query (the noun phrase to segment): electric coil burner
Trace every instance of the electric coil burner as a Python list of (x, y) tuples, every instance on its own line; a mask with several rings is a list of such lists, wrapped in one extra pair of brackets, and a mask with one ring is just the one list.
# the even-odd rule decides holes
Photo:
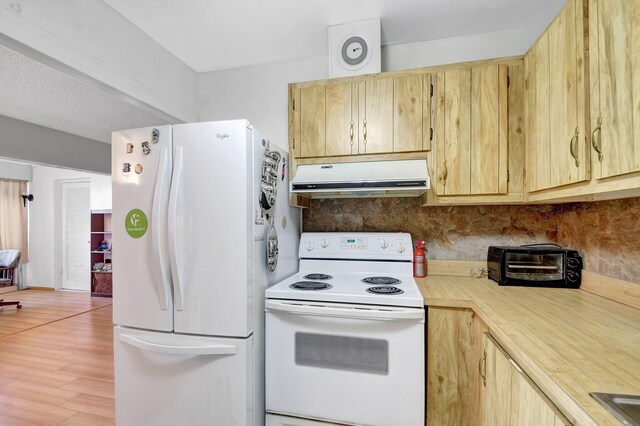
[(396, 287), (390, 286), (373, 286), (375, 287), (370, 287), (365, 290), (369, 293), (376, 294), (393, 295), (402, 294), (405, 292), (404, 291)]
[[(425, 425), (425, 320), (424, 299), (413, 275), (413, 257), (411, 235), (404, 233), (302, 233), (299, 245), (299, 272), (266, 289), (265, 295), (265, 350), (266, 424), (298, 426), (311, 425)], [(385, 404), (370, 404), (363, 410), (363, 401), (379, 400), (381, 393), (385, 395)], [(299, 396), (302, 388), (305, 396)]]
[(334, 278), (330, 275), (321, 273), (312, 273), (304, 276), (303, 278), (311, 280), (328, 280)]
[(395, 278), (383, 276), (377, 276), (373, 277), (369, 277), (362, 279), (362, 282), (369, 284), (381, 286), (388, 285), (396, 285), (401, 283), (401, 280)]
[(310, 290), (314, 291), (319, 290), (324, 290), (332, 288), (331, 284), (315, 281), (300, 281), (290, 285), (289, 287), (296, 290)]

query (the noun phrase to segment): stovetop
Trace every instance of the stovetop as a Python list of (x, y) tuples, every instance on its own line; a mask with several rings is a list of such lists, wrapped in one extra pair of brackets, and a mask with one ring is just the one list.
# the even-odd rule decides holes
[[(286, 280), (280, 282), (266, 290), (266, 298), (308, 301), (319, 301), (387, 306), (424, 307), (424, 300), (412, 275), (398, 272), (388, 273), (380, 271), (371, 272), (342, 272), (334, 270), (324, 270), (323, 273), (328, 273), (334, 277), (323, 281), (304, 279), (305, 275), (316, 272), (312, 270), (302, 270)], [(393, 285), (369, 284), (362, 281), (368, 277), (388, 277), (401, 281)], [(305, 282), (309, 283), (310, 289), (299, 289)], [(326, 289), (321, 288), (322, 284), (330, 286)], [(375, 293), (371, 289), (383, 289)]]
[(408, 307), (422, 307), (425, 303), (413, 276), (411, 235), (404, 233), (302, 233), (299, 250), (300, 268), (298, 273), (266, 290), (266, 298), (292, 300)]

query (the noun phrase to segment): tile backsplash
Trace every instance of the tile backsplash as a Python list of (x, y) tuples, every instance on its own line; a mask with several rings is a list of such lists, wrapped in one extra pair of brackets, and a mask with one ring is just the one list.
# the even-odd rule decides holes
[(468, 260), (485, 260), (488, 245), (517, 245), (534, 243), (551, 242), (579, 250), (583, 254), (587, 270), (640, 284), (640, 198), (620, 200), (556, 205), (470, 206), (452, 206), (420, 207), (418, 198), (374, 198), (374, 199), (312, 200), (310, 209), (305, 210), (303, 216), (303, 230), (311, 232), (343, 231), (400, 232), (409, 232), (414, 240), (423, 239), (427, 242), (427, 259)]

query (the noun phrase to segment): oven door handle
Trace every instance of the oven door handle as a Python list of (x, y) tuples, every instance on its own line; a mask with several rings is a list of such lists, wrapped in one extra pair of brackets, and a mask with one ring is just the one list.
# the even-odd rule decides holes
[(384, 308), (368, 308), (362, 305), (344, 305), (295, 303), (276, 300), (266, 300), (265, 305), (266, 311), (276, 311), (300, 315), (321, 316), (365, 319), (386, 321), (393, 320), (417, 320), (424, 321), (424, 310), (413, 308), (398, 308), (394, 307)]

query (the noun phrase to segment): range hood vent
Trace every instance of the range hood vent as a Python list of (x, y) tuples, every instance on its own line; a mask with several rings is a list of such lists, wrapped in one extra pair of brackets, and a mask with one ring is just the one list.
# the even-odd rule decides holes
[(298, 165), (295, 176), (290, 185), (291, 192), (313, 198), (404, 197), (417, 197), (425, 193), (430, 188), (430, 183), (426, 159), (419, 160), (407, 160), (326, 164)]

